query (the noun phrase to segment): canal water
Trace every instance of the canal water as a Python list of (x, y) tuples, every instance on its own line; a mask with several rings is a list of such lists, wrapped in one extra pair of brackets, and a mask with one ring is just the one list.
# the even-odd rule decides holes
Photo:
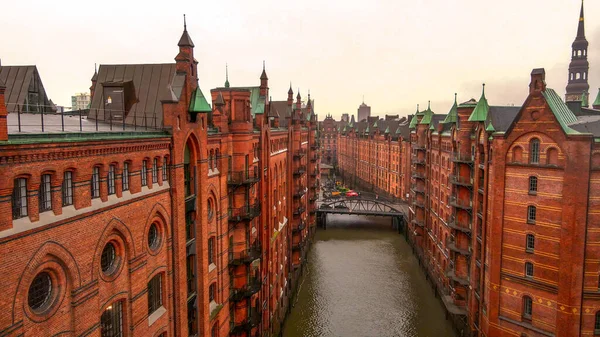
[(371, 218), (341, 215), (328, 215), (326, 230), (318, 229), (308, 259), (308, 263), (301, 279), (299, 292), (284, 326), (283, 337), (355, 337), (384, 337), (388, 336), (451, 337), (456, 336), (449, 321), (445, 320), (444, 309), (434, 293), (404, 237), (391, 228), (391, 220), (387, 218)]

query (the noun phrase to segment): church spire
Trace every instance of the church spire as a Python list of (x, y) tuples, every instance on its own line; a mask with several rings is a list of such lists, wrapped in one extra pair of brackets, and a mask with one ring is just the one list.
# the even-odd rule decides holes
[(181, 47), (194, 47), (194, 45), (187, 31), (187, 27), (185, 13), (184, 16), (184, 30), (182, 35), (178, 43), (178, 46)]
[(230, 84), (228, 80), (228, 66), (226, 62), (226, 80), (224, 86), (225, 88), (229, 88), (230, 86)]
[(582, 0), (580, 13), (578, 23), (577, 35), (572, 45), (572, 52), (571, 61), (569, 67), (568, 84), (566, 88), (566, 95), (565, 99), (567, 102), (572, 101), (582, 101), (584, 93), (589, 90), (588, 77), (589, 67), (589, 63), (587, 59), (588, 43), (585, 37), (584, 5)]

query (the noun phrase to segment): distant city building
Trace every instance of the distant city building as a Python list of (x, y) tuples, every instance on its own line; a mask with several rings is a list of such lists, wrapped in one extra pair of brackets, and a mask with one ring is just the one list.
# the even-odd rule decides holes
[(91, 97), (89, 93), (81, 92), (83, 93), (78, 93), (73, 96), (71, 96), (72, 102), (72, 110), (83, 110), (88, 108), (90, 104), (91, 100)]
[(349, 115), (348, 113), (344, 113), (343, 115), (342, 113), (341, 120), (343, 122), (344, 122), (348, 123), (349, 121)]
[(358, 111), (357, 118), (359, 122), (367, 119), (371, 114), (371, 107), (365, 104), (364, 102), (364, 100), (360, 106), (359, 105)]

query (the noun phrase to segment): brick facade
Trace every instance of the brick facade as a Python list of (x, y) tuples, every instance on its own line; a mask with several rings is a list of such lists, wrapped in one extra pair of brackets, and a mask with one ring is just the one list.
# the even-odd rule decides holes
[[(316, 143), (316, 118), (310, 99), (304, 106), (298, 93), (296, 105), (290, 104), (289, 126), (279, 126), (279, 116), (271, 117), (267, 75), (263, 68), (259, 87), (215, 88), (207, 100), (198, 85), (198, 71), (191, 37), (184, 28), (174, 65), (100, 66), (92, 80), (93, 108), (75, 132), (22, 132), (11, 127), (4, 103), (4, 83), (0, 83), (0, 232), (0, 254), (4, 259), (0, 271), (4, 276), (0, 282), (5, 295), (0, 300), (0, 336), (33, 335), (101, 336), (105, 330), (118, 329), (125, 336), (270, 336), (278, 332), (302, 269), (310, 238), (314, 234), (319, 158)], [(154, 91), (146, 98), (142, 76), (149, 67), (158, 67)], [(123, 109), (107, 110), (106, 104), (119, 104), (113, 93), (123, 92)], [(104, 131), (85, 132), (84, 122)]]

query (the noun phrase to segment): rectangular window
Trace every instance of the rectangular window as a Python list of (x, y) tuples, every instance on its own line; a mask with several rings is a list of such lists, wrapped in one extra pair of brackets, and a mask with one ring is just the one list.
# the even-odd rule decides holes
[(141, 185), (143, 186), (147, 186), (147, 161), (145, 160), (144, 159), (143, 164), (141, 170)]
[(526, 262), (525, 265), (525, 276), (531, 278), (533, 277), (533, 273), (534, 267), (532, 263), (530, 262)]
[(104, 311), (101, 316), (101, 337), (123, 337), (123, 322), (122, 305), (121, 301), (110, 304)]
[(197, 334), (197, 310), (195, 305), (195, 301), (188, 301), (187, 308), (188, 331), (189, 336), (196, 336)]
[(91, 194), (92, 198), (96, 198), (100, 197), (100, 187), (99, 183), (100, 178), (99, 173), (99, 167), (94, 167), (93, 170), (91, 185)]
[(530, 297), (526, 296), (523, 299), (523, 317), (526, 319), (530, 320), (532, 315), (532, 300)]
[(48, 211), (52, 209), (51, 185), (51, 174), (44, 174), (41, 179), (39, 195), (39, 205), (40, 213), (43, 212)]
[(185, 218), (186, 222), (186, 241), (190, 241), (195, 238), (195, 222), (193, 219), (194, 213), (193, 211), (187, 213)]
[(153, 184), (158, 182), (158, 159), (156, 158), (155, 157), (153, 161), (152, 172), (152, 182)]
[(158, 274), (151, 279), (147, 284), (148, 298), (148, 314), (151, 314), (162, 306), (162, 281), (161, 274)]
[(214, 258), (214, 243), (215, 239), (213, 238), (209, 238), (208, 243), (208, 261), (209, 265), (213, 263), (215, 263)]
[(109, 170), (107, 178), (108, 194), (110, 195), (115, 194), (115, 167), (114, 165), (110, 165), (109, 168)]
[(62, 188), (62, 198), (63, 206), (73, 205), (73, 189), (72, 172), (67, 170), (64, 174)]
[(189, 163), (184, 163), (184, 187), (185, 195), (186, 197), (191, 195), (192, 194), (191, 181), (191, 172), (190, 170), (191, 168)]
[(168, 180), (167, 163), (167, 157), (164, 157), (162, 165), (162, 178), (163, 182), (166, 182)]
[(195, 273), (196, 275), (195, 268), (195, 255), (190, 255), (186, 257), (187, 281), (187, 285), (188, 297), (189, 297), (196, 293), (196, 278)]
[(19, 178), (14, 180), (14, 186), (12, 198), (12, 203), (13, 219), (17, 219), (28, 216), (27, 205), (27, 180), (24, 178)]
[(122, 190), (125, 191), (129, 190), (129, 163), (125, 162), (123, 165), (122, 182)]
[(215, 301), (216, 297), (216, 283), (214, 283), (209, 286), (209, 302)]
[(534, 206), (528, 206), (527, 218), (527, 222), (530, 223), (535, 223), (537, 214), (536, 213), (536, 207)]

